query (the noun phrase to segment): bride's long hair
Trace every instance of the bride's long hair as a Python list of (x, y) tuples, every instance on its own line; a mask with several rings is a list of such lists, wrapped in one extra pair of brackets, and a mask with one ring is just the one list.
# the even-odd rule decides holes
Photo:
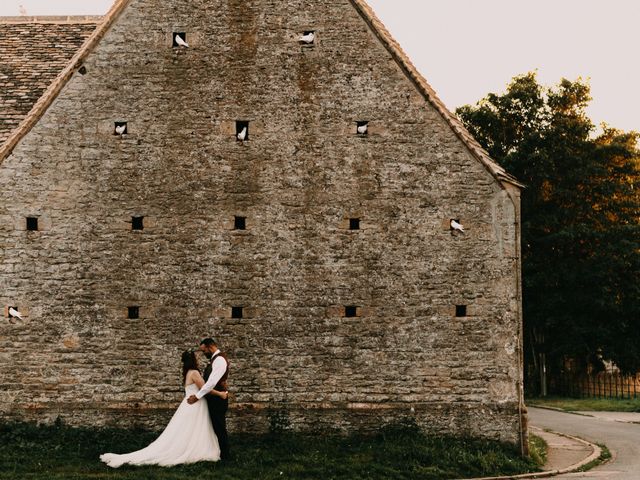
[(190, 350), (182, 352), (182, 365), (183, 365), (182, 369), (183, 385), (186, 381), (186, 377), (187, 373), (191, 370), (199, 370), (198, 365), (197, 359), (194, 351)]

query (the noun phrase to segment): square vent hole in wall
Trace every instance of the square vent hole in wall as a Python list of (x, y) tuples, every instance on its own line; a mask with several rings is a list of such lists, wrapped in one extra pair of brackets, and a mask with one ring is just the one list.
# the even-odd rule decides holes
[(367, 121), (359, 121), (357, 122), (356, 133), (360, 136), (367, 136), (369, 132), (369, 122)]
[(5, 311), (7, 318), (12, 319), (16, 319), (23, 320), (23, 318), (19, 307), (10, 305), (6, 307), (6, 311)]
[(236, 123), (236, 139), (240, 142), (249, 141), (249, 121), (237, 120)]
[(113, 134), (117, 136), (122, 136), (128, 133), (128, 129), (127, 122), (117, 121), (115, 122), (114, 123), (114, 129)]
[(234, 306), (233, 308), (232, 306), (231, 317), (235, 319), (239, 319), (243, 318), (243, 307), (239, 306)]
[(317, 36), (316, 31), (312, 30), (305, 30), (299, 38), (299, 40), (300, 44), (304, 47), (311, 47), (315, 46), (317, 38)]
[(467, 315), (467, 306), (465, 305), (456, 305), (456, 317), (460, 318), (461, 317), (466, 317)]
[(465, 232), (464, 226), (461, 222), (460, 218), (452, 218), (449, 222), (449, 228), (452, 234), (464, 234)]
[(26, 230), (29, 231), (38, 231), (38, 218), (36, 217), (26, 217)]
[(144, 217), (142, 216), (134, 216), (131, 221), (132, 225), (132, 230), (136, 231), (140, 231), (144, 230)]
[(349, 229), (352, 230), (360, 230), (360, 218), (350, 218), (349, 221)]
[(188, 42), (187, 41), (187, 37), (186, 32), (173, 32), (172, 37), (172, 44), (173, 48), (188, 48), (189, 46)]
[(235, 216), (234, 219), (234, 229), (237, 230), (246, 230), (246, 217), (239, 216)]
[(139, 313), (140, 307), (138, 306), (131, 306), (127, 307), (127, 313), (128, 311), (127, 318), (130, 319), (139, 319)]
[(345, 317), (350, 318), (357, 317), (357, 313), (358, 307), (356, 306), (345, 306)]

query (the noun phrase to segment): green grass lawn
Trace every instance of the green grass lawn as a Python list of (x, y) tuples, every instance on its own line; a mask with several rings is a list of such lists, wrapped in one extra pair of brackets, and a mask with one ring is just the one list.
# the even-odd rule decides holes
[(567, 411), (606, 411), (629, 412), (640, 412), (640, 399), (601, 399), (587, 398), (579, 399), (555, 397), (545, 397), (543, 398), (527, 398), (526, 404), (532, 406), (539, 406), (556, 408)]
[(547, 442), (542, 438), (537, 436), (530, 433), (529, 436), (529, 454), (532, 460), (538, 465), (542, 466), (546, 463), (547, 459), (548, 447)]
[(612, 454), (606, 445), (602, 444), (597, 445), (601, 448), (601, 453), (599, 458), (581, 467), (578, 471), (583, 472), (589, 471), (589, 470), (608, 461), (612, 458)]
[(388, 428), (376, 435), (343, 437), (334, 435), (307, 436), (293, 433), (259, 436), (231, 435), (234, 460), (224, 464), (208, 463), (170, 468), (148, 467), (124, 467), (114, 470), (102, 464), (97, 457), (104, 452), (124, 453), (142, 448), (156, 437), (155, 433), (140, 430), (80, 429), (59, 425), (38, 427), (30, 424), (0, 425), (0, 480), (74, 480), (85, 479), (176, 480), (202, 478), (214, 479), (350, 479), (385, 479), (428, 480), (517, 474), (539, 470), (539, 465), (534, 460), (521, 458), (512, 446), (488, 441), (433, 437), (422, 434), (417, 428)]

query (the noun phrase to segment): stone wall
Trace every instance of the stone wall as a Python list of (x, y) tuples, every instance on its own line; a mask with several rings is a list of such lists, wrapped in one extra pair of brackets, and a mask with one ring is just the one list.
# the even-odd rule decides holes
[[(439, 113), (428, 103), (348, 0), (173, 0), (133, 0), (85, 63), (86, 74), (76, 73), (44, 116), (0, 166), (0, 305), (20, 307), (27, 315), (25, 323), (0, 322), (0, 414), (4, 417), (51, 419), (59, 416), (79, 424), (164, 423), (181, 398), (179, 353), (212, 333), (231, 358), (232, 429), (265, 430), (274, 415), (299, 428), (367, 429), (411, 416), (429, 430), (519, 441), (520, 316), (517, 191), (500, 184), (470, 153)], [(178, 50), (171, 47), (172, 32), (186, 32), (190, 48)], [(249, 142), (235, 139), (236, 120), (249, 121)], [(319, 39), (314, 47), (300, 47), (299, 34), (315, 30)], [(26, 216), (39, 216), (39, 232), (25, 231)], [(466, 227), (465, 235), (454, 235), (448, 227), (453, 217)], [(356, 121), (370, 121), (370, 135), (356, 135)], [(128, 135), (114, 136), (115, 121), (127, 121)], [(131, 218), (144, 215), (144, 231), (131, 231)], [(247, 230), (234, 230), (234, 216), (247, 217)], [(127, 319), (128, 306), (140, 306), (140, 319)], [(243, 306), (243, 318), (231, 318), (231, 307)], [(349, 218), (360, 218), (360, 230), (349, 230)], [(345, 306), (357, 306), (356, 317), (345, 317)], [(467, 305), (466, 316), (456, 317), (456, 305)]]

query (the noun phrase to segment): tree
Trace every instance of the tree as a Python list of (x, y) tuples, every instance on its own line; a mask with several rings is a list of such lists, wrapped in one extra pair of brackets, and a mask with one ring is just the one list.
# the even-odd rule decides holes
[(564, 79), (556, 87), (546, 88), (540, 85), (534, 72), (514, 78), (503, 95), (490, 94), (474, 106), (462, 106), (456, 112), (464, 124), (495, 160), (526, 185), (522, 195), (523, 307), (524, 311), (526, 374), (529, 388), (534, 386), (540, 358), (546, 358), (551, 373), (561, 371), (568, 357), (585, 366), (596, 357), (614, 361), (624, 372), (637, 372), (640, 368), (640, 169), (639, 133), (627, 133), (605, 126), (602, 133), (596, 137), (594, 125), (584, 112), (591, 99), (589, 86), (580, 80), (574, 82)]

